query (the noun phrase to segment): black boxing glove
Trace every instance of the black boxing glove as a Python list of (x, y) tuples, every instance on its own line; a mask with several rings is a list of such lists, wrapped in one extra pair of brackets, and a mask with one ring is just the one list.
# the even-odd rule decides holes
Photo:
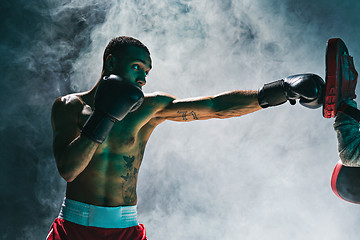
[(143, 93), (140, 88), (124, 80), (119, 76), (115, 75), (111, 75), (102, 79), (97, 88), (94, 99), (94, 111), (84, 125), (81, 133), (99, 144), (103, 143), (115, 123), (122, 120), (128, 113), (134, 111), (142, 104), (144, 97)]
[(266, 108), (270, 106), (276, 106), (285, 103), (288, 99), (293, 106), (295, 104), (297, 99), (300, 99), (300, 104), (306, 107), (314, 109), (322, 106), (323, 102), (323, 94), (325, 83), (323, 79), (319, 76), (314, 74), (300, 74), (298, 75), (293, 75), (281, 80), (276, 81), (265, 85), (259, 89), (258, 94), (258, 98), (259, 104), (262, 108)]

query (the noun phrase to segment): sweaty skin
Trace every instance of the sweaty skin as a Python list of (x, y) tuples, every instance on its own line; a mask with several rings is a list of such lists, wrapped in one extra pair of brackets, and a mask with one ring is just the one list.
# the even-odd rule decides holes
[[(135, 111), (130, 113), (121, 121), (115, 124), (105, 141), (100, 145), (81, 135), (81, 129), (93, 110), (94, 93), (99, 82), (93, 89), (87, 92), (73, 94), (61, 97), (56, 100), (52, 108), (53, 148), (54, 154), (60, 175), (67, 181), (66, 197), (73, 200), (100, 206), (128, 206), (137, 204), (137, 196), (136, 192), (137, 180), (146, 144), (155, 127), (166, 120), (185, 122), (215, 118), (227, 118), (241, 116), (261, 109), (257, 99), (257, 91), (232, 91), (213, 96), (184, 99), (179, 99), (166, 93), (157, 92), (145, 95), (144, 103)], [(140, 87), (144, 86), (146, 82), (146, 76), (151, 68), (151, 60), (149, 54), (143, 49), (136, 47), (129, 47), (127, 55), (118, 61), (110, 55), (107, 59), (105, 68), (100, 79), (110, 74), (115, 74)]]

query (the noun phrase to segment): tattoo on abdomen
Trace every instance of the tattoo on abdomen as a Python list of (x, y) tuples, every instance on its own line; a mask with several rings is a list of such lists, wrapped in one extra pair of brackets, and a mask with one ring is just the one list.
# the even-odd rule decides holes
[(178, 111), (177, 113), (181, 114), (184, 121), (185, 121), (189, 120), (185, 117), (190, 116), (192, 116), (194, 120), (198, 120), (198, 118), (195, 112), (193, 111), (192, 110), (189, 114), (187, 111), (182, 112)]
[(125, 204), (133, 204), (136, 200), (136, 181), (138, 172), (138, 168), (134, 168), (133, 173), (130, 174), (129, 171), (126, 176), (121, 176), (125, 181), (124, 185), (123, 186), (123, 195)]
[(123, 156), (124, 161), (126, 162), (125, 167), (129, 169), (130, 171), (131, 169), (133, 166), (133, 165), (135, 158), (134, 156), (127, 156), (129, 157)]

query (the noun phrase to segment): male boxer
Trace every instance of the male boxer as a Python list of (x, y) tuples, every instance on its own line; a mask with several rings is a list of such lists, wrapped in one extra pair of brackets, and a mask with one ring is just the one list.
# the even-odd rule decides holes
[(184, 99), (178, 99), (170, 94), (157, 92), (144, 95), (141, 90), (146, 83), (146, 77), (152, 67), (149, 50), (139, 41), (130, 37), (118, 37), (111, 40), (104, 51), (103, 68), (100, 79), (90, 91), (60, 97), (56, 100), (52, 108), (53, 150), (59, 173), (67, 182), (66, 195), (59, 216), (54, 222), (46, 239), (147, 239), (144, 226), (137, 222), (136, 212), (137, 196), (136, 191), (137, 179), (146, 144), (155, 127), (166, 120), (183, 122), (216, 118), (227, 118), (241, 116), (268, 107), (283, 104), (289, 99), (293, 105), (298, 98), (303, 106), (313, 108), (320, 107), (323, 80), (316, 75), (308, 74), (293, 76), (265, 85), (258, 91), (232, 91), (213, 96)]

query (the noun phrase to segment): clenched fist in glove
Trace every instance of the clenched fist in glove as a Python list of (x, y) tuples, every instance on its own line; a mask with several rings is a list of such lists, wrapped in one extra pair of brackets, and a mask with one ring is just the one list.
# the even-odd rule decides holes
[(82, 133), (94, 141), (101, 144), (103, 142), (115, 123), (122, 120), (128, 113), (136, 110), (141, 104), (143, 102), (144, 96), (140, 88), (124, 80), (119, 76), (115, 75), (111, 75), (103, 78), (96, 90), (94, 104), (95, 110), (84, 125), (82, 131)]
[(319, 76), (314, 74), (300, 74), (287, 77), (287, 78), (270, 83), (264, 85), (258, 92), (258, 100), (261, 107), (264, 108), (271, 106), (276, 106), (285, 103), (288, 99), (293, 106), (295, 104), (297, 99), (299, 99), (300, 104), (306, 107), (315, 109), (321, 107), (323, 103), (323, 93), (325, 84), (323, 79)]

